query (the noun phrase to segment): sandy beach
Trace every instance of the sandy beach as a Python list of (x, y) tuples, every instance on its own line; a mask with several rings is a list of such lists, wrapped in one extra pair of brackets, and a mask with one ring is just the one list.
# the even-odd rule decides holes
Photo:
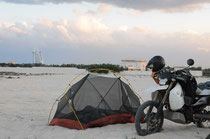
[[(0, 139), (55, 139), (59, 138), (66, 139), (103, 139), (107, 138), (112, 139), (138, 139), (142, 138), (151, 139), (155, 138), (158, 139), (205, 139), (210, 132), (210, 129), (197, 129), (194, 124), (184, 125), (174, 123), (167, 120), (164, 121), (163, 130), (159, 133), (153, 134), (145, 137), (141, 137), (136, 134), (134, 123), (124, 124), (119, 124), (87, 129), (83, 131), (65, 128), (57, 126), (48, 126), (48, 117), (52, 104), (59, 95), (62, 94), (67, 85), (75, 76), (84, 71), (84, 70), (69, 68), (0, 68), (0, 72), (7, 72), (26, 73), (21, 75), (11, 76), (15, 78), (8, 79), (6, 75), (1, 75), (0, 78)], [(146, 93), (145, 90), (155, 84), (151, 77), (147, 74), (138, 75), (121, 72), (127, 78), (128, 78), (133, 87), (145, 101), (150, 99), (150, 94)], [(198, 77), (197, 79), (198, 83), (201, 82), (210, 81), (210, 78)], [(57, 105), (56, 103), (51, 118), (54, 114)], [(31, 76), (27, 76), (24, 74), (31, 74)]]

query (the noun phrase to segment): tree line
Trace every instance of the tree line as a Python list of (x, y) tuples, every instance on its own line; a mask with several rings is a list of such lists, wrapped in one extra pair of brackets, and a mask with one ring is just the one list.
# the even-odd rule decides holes
[[(29, 67), (27, 68), (36, 67), (68, 67), (82, 69), (90, 70), (91, 69), (96, 69), (100, 68), (107, 69), (117, 72), (121, 72), (122, 71), (127, 70), (127, 68), (125, 68), (119, 65), (111, 64), (91, 64), (87, 65), (83, 64), (60, 64), (62, 65), (57, 64), (53, 64), (49, 65), (45, 64), (30, 64), (32, 63), (18, 64), (2, 63), (0, 63), (0, 67)], [(108, 73), (109, 71), (104, 70), (100, 70), (98, 71), (93, 71), (91, 72), (104, 73)]]
[[(120, 72), (125, 70), (129, 70), (128, 69), (119, 65), (111, 64), (91, 64), (87, 65), (83, 64), (60, 64), (62, 65), (56, 64), (49, 64), (51, 65), (43, 64), (34, 64), (28, 63), (18, 64), (4, 63), (0, 63), (0, 67), (31, 67), (29, 68), (34, 67), (68, 67), (82, 69), (91, 70), (89, 69), (103, 68), (115, 71), (116, 72)], [(202, 70), (203, 72), (203, 76), (210, 76), (210, 68), (204, 69), (201, 68), (203, 67), (191, 67), (190, 70)], [(95, 72), (102, 73), (108, 73), (108, 71), (102, 70), (98, 71)], [(175, 68), (167, 67), (165, 67), (172, 70)]]

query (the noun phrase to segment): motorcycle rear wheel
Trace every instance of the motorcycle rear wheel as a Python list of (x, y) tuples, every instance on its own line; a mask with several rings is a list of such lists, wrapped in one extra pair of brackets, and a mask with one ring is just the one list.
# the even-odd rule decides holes
[[(199, 119), (201, 120), (197, 121), (197, 127), (202, 128), (210, 128), (210, 120)], [(206, 106), (201, 113), (203, 114), (207, 114), (210, 115), (210, 106)]]
[(137, 133), (141, 136), (145, 136), (149, 134), (155, 133), (160, 131), (162, 127), (164, 119), (164, 115), (162, 110), (159, 117), (156, 121), (155, 116), (156, 115), (159, 105), (159, 103), (154, 101), (146, 101), (148, 102), (144, 102), (138, 109), (135, 118), (135, 126)]

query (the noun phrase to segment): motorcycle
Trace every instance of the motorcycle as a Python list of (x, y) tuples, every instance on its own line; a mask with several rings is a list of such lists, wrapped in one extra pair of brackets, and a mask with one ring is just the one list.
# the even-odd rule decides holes
[(136, 113), (135, 120), (135, 126), (137, 133), (141, 136), (148, 135), (160, 131), (163, 125), (164, 118), (176, 123), (185, 124), (193, 123), (197, 125), (197, 127), (206, 127), (210, 128), (210, 90), (206, 89), (201, 90), (197, 85), (196, 79), (190, 72), (189, 67), (193, 65), (195, 61), (192, 59), (187, 60), (188, 67), (181, 70), (174, 71), (168, 70), (162, 70), (154, 75), (155, 80), (158, 80), (158, 84), (155, 86), (149, 89), (151, 93), (152, 100), (147, 101), (142, 104), (138, 109)]

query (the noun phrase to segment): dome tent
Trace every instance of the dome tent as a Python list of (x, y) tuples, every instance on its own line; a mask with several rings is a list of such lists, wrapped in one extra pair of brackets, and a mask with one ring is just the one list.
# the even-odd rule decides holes
[(50, 123), (50, 125), (57, 125), (70, 128), (77, 129), (85, 129), (91, 127), (103, 126), (111, 124), (122, 123), (129, 123), (134, 122), (134, 117), (137, 110), (140, 105), (139, 99), (130, 87), (130, 86), (117, 77), (113, 78), (95, 75), (89, 73), (79, 81), (70, 87), (63, 97), (60, 100), (55, 114), (53, 118)]

